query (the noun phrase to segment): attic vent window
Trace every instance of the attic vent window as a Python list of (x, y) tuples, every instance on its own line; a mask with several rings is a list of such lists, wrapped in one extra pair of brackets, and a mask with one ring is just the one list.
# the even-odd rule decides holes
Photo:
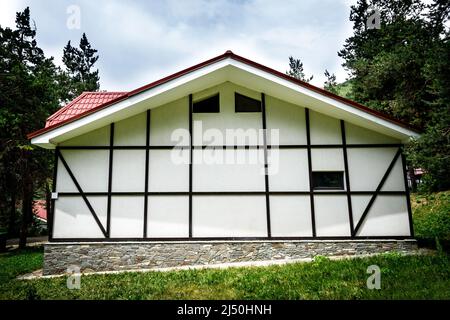
[(216, 94), (216, 95), (197, 101), (193, 103), (193, 113), (220, 113), (219, 94)]
[(261, 102), (258, 100), (242, 95), (238, 93), (235, 93), (235, 112), (261, 112)]
[(343, 173), (342, 171), (334, 171), (322, 172), (316, 171), (318, 172), (312, 172), (313, 188), (315, 190), (344, 190)]

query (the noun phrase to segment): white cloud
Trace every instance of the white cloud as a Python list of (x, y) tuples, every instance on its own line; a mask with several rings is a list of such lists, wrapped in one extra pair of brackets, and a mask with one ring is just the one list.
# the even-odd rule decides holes
[(22, 1), (0, 1), (0, 25), (3, 27), (13, 27), (15, 24), (15, 13), (18, 11), (23, 9), (22, 6)]
[[(351, 33), (351, 24), (348, 20), (350, 0), (298, 1), (291, 0), (283, 1), (255, 0), (231, 1), (221, 0), (213, 1), (201, 0), (181, 1), (175, 0), (146, 2), (96, 1), (80, 0), (50, 1), (26, 0), (38, 25), (38, 41), (47, 54), (55, 56), (55, 60), (60, 62), (63, 47), (69, 39), (77, 44), (82, 32), (86, 32), (94, 48), (98, 49), (100, 57), (98, 64), (100, 71), (102, 89), (113, 90), (129, 90), (230, 50), (238, 54), (283, 72), (287, 69), (289, 54), (302, 59), (307, 74), (314, 74), (313, 84), (322, 86), (324, 79), (323, 73), (325, 69), (336, 73), (339, 82), (345, 80), (346, 74), (340, 65), (342, 61), (337, 57), (337, 51), (341, 49), (344, 41)], [(65, 26), (66, 16), (65, 7), (75, 3), (81, 7), (81, 30), (68, 30)], [(0, 1), (0, 23), (14, 18), (14, 11), (23, 9), (24, 0), (19, 2)]]

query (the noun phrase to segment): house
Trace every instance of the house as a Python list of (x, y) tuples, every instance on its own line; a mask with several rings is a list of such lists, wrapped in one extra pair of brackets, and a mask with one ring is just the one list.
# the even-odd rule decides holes
[(80, 265), (82, 269), (109, 270), (239, 261), (310, 257), (319, 254), (356, 254), (394, 250), (401, 251), (415, 249), (404, 158), (401, 148), (419, 134), (413, 128), (385, 115), (227, 51), (221, 55), (130, 92), (86, 92), (51, 116), (43, 129), (28, 135), (34, 145), (55, 150), (55, 169), (52, 211), (49, 216), (50, 238), (45, 250), (45, 274), (63, 272), (68, 265)]

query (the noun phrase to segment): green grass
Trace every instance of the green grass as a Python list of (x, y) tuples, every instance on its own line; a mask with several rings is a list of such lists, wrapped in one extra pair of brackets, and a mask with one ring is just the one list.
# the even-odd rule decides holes
[(416, 239), (428, 239), (433, 240), (437, 238), (440, 240), (450, 240), (450, 191), (422, 195), (420, 194), (415, 194), (411, 195), (411, 203), (413, 211), (413, 220)]
[(0, 285), (9, 280), (18, 276), (22, 274), (31, 272), (36, 270), (42, 268), (43, 260), (43, 247), (30, 247), (23, 250), (16, 250), (6, 253), (0, 254)]
[(11, 252), (0, 254), (0, 299), (14, 299), (19, 297), (23, 293), (22, 288), (16, 291), (16, 287), (20, 287), (21, 283), (15, 279), (19, 275), (31, 272), (41, 268), (43, 264), (43, 251), (42, 247), (32, 247), (22, 250), (15, 250)]
[[(234, 268), (223, 270), (194, 270), (171, 272), (156, 272), (82, 276), (80, 290), (68, 290), (66, 284), (66, 277), (25, 281), (16, 280), (18, 275), (30, 272), (42, 267), (43, 257), (42, 248), (31, 248), (0, 255), (0, 299), (450, 299), (450, 258), (444, 254), (432, 256), (402, 256), (394, 254), (385, 254), (374, 257), (349, 260), (331, 261), (323, 257), (312, 263), (252, 268)], [(423, 239), (433, 239), (437, 237), (442, 240), (450, 240), (450, 191), (427, 195), (412, 195), (411, 199), (416, 237)], [(370, 290), (366, 288), (367, 267), (374, 264), (381, 268), (381, 290)]]
[[(450, 260), (446, 255), (426, 256), (401, 256), (397, 254), (386, 254), (374, 257), (349, 260), (331, 261), (322, 257), (311, 263), (295, 264), (280, 266), (178, 271), (166, 272), (133, 273), (81, 276), (81, 290), (69, 290), (66, 286), (66, 277), (26, 281), (14, 279), (18, 274), (39, 268), (42, 262), (42, 253), (35, 250), (29, 250), (13, 254), (0, 256), (0, 299), (450, 299)], [(369, 290), (366, 286), (368, 265), (378, 265), (381, 269), (381, 290)]]

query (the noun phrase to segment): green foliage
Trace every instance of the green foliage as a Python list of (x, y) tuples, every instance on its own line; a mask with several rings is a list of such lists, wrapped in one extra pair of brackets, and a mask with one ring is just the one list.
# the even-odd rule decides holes
[[(422, 70), (427, 57), (428, 48), (436, 39), (430, 38), (430, 33), (424, 20), (420, 18), (424, 8), (419, 0), (409, 0), (395, 1), (375, 0), (369, 1), (359, 0), (356, 5), (351, 7), (350, 19), (354, 24), (354, 35), (345, 41), (344, 49), (339, 52), (339, 56), (345, 60), (344, 65), (351, 73), (353, 80), (353, 93), (356, 100), (381, 111), (385, 112), (414, 125), (423, 126), (428, 117), (428, 110), (422, 101), (430, 99), (424, 87), (426, 79)], [(370, 13), (369, 6), (379, 9), (381, 17), (381, 28), (369, 30), (365, 25)]]
[[(24, 246), (27, 233), (32, 223), (32, 199), (38, 192), (45, 195), (49, 193), (49, 182), (53, 167), (53, 157), (49, 151), (31, 145), (26, 135), (44, 127), (47, 117), (53, 113), (65, 102), (84, 90), (98, 90), (99, 86), (98, 70), (92, 70), (98, 58), (97, 51), (92, 48), (84, 33), (81, 39), (79, 49), (66, 46), (69, 53), (64, 55), (67, 71), (55, 66), (53, 59), (45, 56), (36, 39), (36, 27), (31, 24), (30, 11), (28, 7), (23, 11), (16, 14), (16, 29), (0, 27), (0, 226), (8, 229), (9, 236), (17, 236), (20, 231), (21, 246)], [(19, 217), (21, 222), (20, 229), (17, 224)]]
[(354, 101), (352, 94), (352, 80), (350, 79), (338, 84), (335, 87), (336, 91), (336, 95), (337, 94), (348, 99), (353, 99)]
[(413, 221), (415, 234), (416, 238), (432, 240), (436, 239), (441, 240), (450, 240), (450, 191), (437, 193), (436, 194), (412, 195), (411, 199), (413, 211)]
[[(421, 138), (413, 143), (408, 152), (408, 161), (416, 168), (420, 167), (426, 171), (424, 187), (429, 191), (449, 189), (450, 183), (450, 140), (449, 136), (450, 110), (450, 54), (448, 22), (450, 9), (450, 2), (438, 0), (426, 5), (419, 0), (401, 0), (397, 1), (379, 0), (358, 0), (357, 4), (351, 7), (350, 19), (353, 23), (354, 34), (345, 41), (344, 48), (337, 54), (345, 60), (343, 65), (351, 72), (352, 85), (350, 97), (372, 108), (391, 115), (396, 118), (422, 129), (424, 133)], [(373, 12), (369, 8), (376, 8), (380, 11), (381, 29), (367, 29), (366, 24), (367, 19)]]
[(420, 139), (414, 141), (407, 150), (409, 159), (414, 167), (423, 168), (426, 172), (423, 178), (424, 186), (426, 191), (446, 190), (450, 189), (450, 43), (448, 40), (444, 45), (437, 48), (433, 52), (433, 62), (426, 65), (425, 70), (430, 82), (428, 86), (428, 90), (436, 95), (436, 100), (429, 103), (428, 106), (433, 112), (429, 121)]
[[(404, 256), (397, 254), (385, 254), (373, 257), (334, 261), (321, 257), (310, 263), (301, 263), (263, 267), (255, 267), (164, 272), (110, 274), (82, 276), (80, 290), (69, 290), (66, 286), (66, 277), (23, 281), (14, 279), (19, 273), (28, 272), (39, 267), (42, 262), (42, 253), (30, 252), (24, 252), (14, 255), (0, 255), (0, 299), (179, 299), (450, 299), (450, 261), (447, 256)], [(366, 288), (367, 268), (371, 265), (378, 265), (381, 270), (381, 290), (370, 290)]]
[(321, 264), (329, 262), (331, 260), (328, 257), (319, 255), (317, 256), (315, 256), (313, 260), (316, 265), (320, 266)]
[(420, 139), (415, 140), (407, 147), (407, 155), (413, 166), (417, 168), (422, 168), (426, 171), (422, 179), (421, 190), (426, 191), (434, 191), (450, 189), (450, 113), (445, 112), (440, 119), (428, 127)]
[(313, 79), (313, 76), (307, 77), (304, 72), (303, 68), (303, 64), (300, 59), (294, 59), (291, 55), (289, 58), (289, 67), (290, 69), (285, 73), (288, 75), (302, 81), (309, 82)]
[(89, 42), (85, 33), (84, 32), (79, 44), (79, 48), (72, 47), (70, 40), (64, 48), (63, 55), (63, 62), (66, 68), (60, 79), (64, 82), (65, 94), (64, 100), (68, 101), (72, 100), (83, 92), (86, 91), (98, 91), (99, 87), (99, 70), (92, 70), (95, 64), (98, 59), (97, 50), (92, 48), (91, 44)]
[(328, 70), (325, 70), (324, 74), (327, 79), (324, 83), (324, 89), (328, 91), (336, 94), (338, 93), (337, 86), (336, 77), (334, 73), (332, 74), (330, 74)]
[(16, 13), (16, 29), (4, 28), (0, 27), (0, 217), (0, 222), (12, 232), (16, 218), (17, 203), (22, 199), (22, 234), (26, 233), (32, 214), (32, 201), (35, 188), (43, 183), (50, 174), (51, 164), (48, 151), (44, 150), (36, 150), (28, 143), (27, 134), (43, 127), (47, 117), (59, 107), (58, 90), (58, 84), (55, 80), (59, 71), (55, 66), (52, 58), (46, 58), (42, 50), (38, 47), (36, 39), (36, 29), (30, 25), (30, 11), (27, 7), (23, 12)]

